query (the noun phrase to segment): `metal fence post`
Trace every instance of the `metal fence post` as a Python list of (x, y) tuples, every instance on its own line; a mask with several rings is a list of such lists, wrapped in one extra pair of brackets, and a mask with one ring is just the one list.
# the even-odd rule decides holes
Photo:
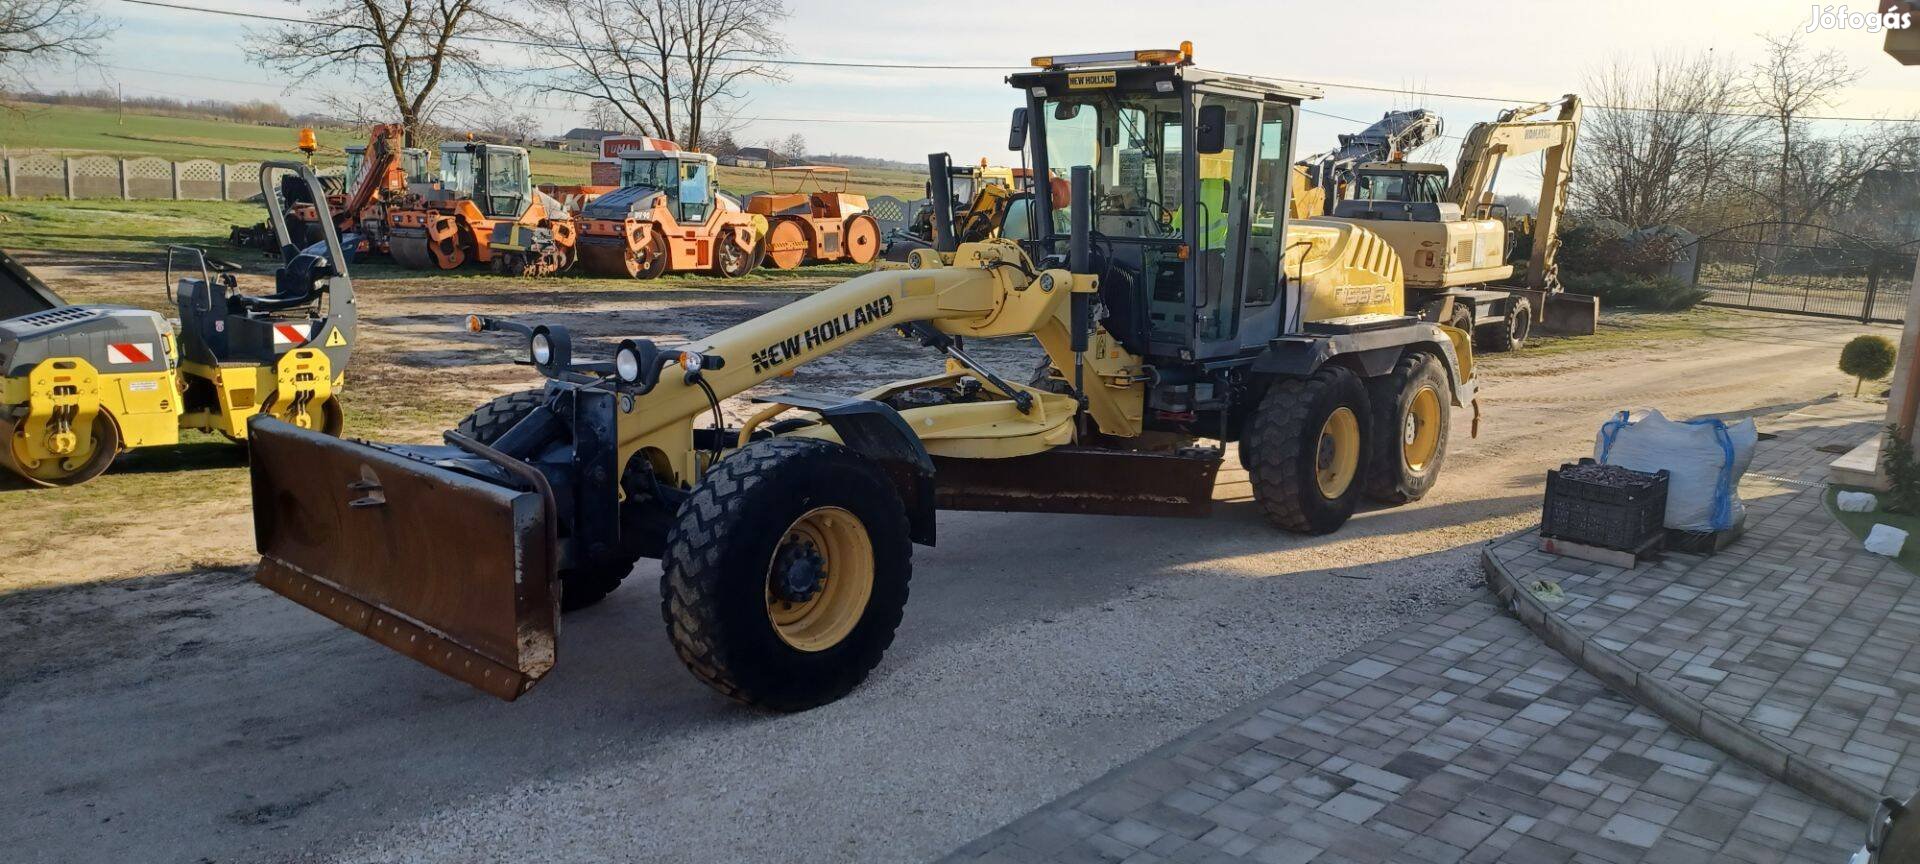
[(1870, 253), (1866, 289), (1861, 312), (1861, 323), (1870, 323), (1872, 319), (1872, 311), (1875, 303), (1880, 272), (1880, 266), (1881, 256), (1876, 252)]
[(172, 190), (172, 200), (181, 200), (180, 171), (180, 164), (177, 162), (169, 162)]
[(63, 171), (63, 184), (64, 198), (71, 200), (74, 196), (74, 182), (73, 159), (69, 157), (62, 159)]

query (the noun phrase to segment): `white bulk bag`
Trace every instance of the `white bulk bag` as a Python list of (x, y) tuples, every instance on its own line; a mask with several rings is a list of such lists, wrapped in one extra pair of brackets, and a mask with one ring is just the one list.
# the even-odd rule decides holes
[(1739, 525), (1744, 508), (1738, 497), (1738, 482), (1751, 461), (1758, 430), (1750, 419), (1729, 424), (1716, 418), (1674, 422), (1655, 409), (1635, 415), (1623, 410), (1601, 427), (1595, 442), (1595, 459), (1600, 462), (1646, 472), (1670, 471), (1665, 521), (1668, 528), (1694, 532), (1714, 532)]

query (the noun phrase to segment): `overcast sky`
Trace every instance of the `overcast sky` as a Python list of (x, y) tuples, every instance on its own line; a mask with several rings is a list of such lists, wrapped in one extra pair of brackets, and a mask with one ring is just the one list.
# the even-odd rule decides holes
[[(805, 59), (1022, 66), (1031, 55), (1172, 46), (1189, 38), (1200, 66), (1280, 77), (1539, 101), (1580, 89), (1584, 74), (1615, 57), (1644, 57), (1653, 51), (1715, 51), (1744, 62), (1758, 54), (1760, 36), (1806, 28), (1814, 4), (1800, 0), (1594, 0), (1572, 3), (1545, 0), (1385, 0), (1338, 2), (1183, 0), (1161, 3), (1084, 0), (975, 0), (945, 4), (877, 0), (789, 0), (788, 56)], [(814, 153), (841, 152), (918, 161), (929, 151), (946, 150), (962, 161), (985, 155), (1003, 160), (1007, 114), (1018, 99), (1001, 72), (789, 68), (787, 81), (757, 86), (738, 111), (741, 121), (742, 138), (754, 142), (801, 133)], [(249, 65), (239, 44), (246, 23), (236, 19), (96, 0), (105, 15), (122, 23), (98, 68), (43, 73), (36, 83), (50, 89), (123, 86), (127, 95), (276, 100), (297, 113), (320, 106), (311, 88), (289, 91), (268, 72)], [(1869, 116), (1920, 115), (1920, 67), (1901, 67), (1881, 51), (1884, 34), (1824, 29), (1805, 36), (1811, 46), (1836, 49), (1866, 74), (1832, 113)], [(1325, 149), (1339, 133), (1367, 122), (1389, 108), (1417, 105), (1441, 111), (1455, 135), (1502, 107), (1494, 103), (1331, 88), (1300, 124), (1300, 153)], [(521, 88), (509, 96), (516, 113), (531, 111), (555, 134), (581, 122), (581, 113)], [(300, 8), (278, 0), (178, 0), (195, 6), (301, 16)], [(1426, 157), (1450, 161), (1457, 143), (1448, 141)], [(498, 58), (509, 66), (528, 63), (518, 52)]]

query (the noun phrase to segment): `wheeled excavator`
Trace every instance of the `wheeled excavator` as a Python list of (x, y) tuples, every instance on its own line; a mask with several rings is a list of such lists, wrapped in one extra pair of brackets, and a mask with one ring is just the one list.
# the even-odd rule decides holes
[[(722, 694), (761, 709), (800, 711), (845, 696), (879, 663), (904, 615), (915, 544), (933, 545), (941, 509), (1204, 517), (1217, 475), (1234, 442), (1260, 508), (1279, 529), (1318, 534), (1338, 530), (1363, 499), (1398, 505), (1432, 490), (1444, 463), (1454, 408), (1477, 406), (1468, 334), (1406, 314), (1399, 257), (1378, 237), (1352, 222), (1286, 219), (1294, 124), (1309, 87), (1198, 68), (1181, 48), (1043, 57), (1007, 80), (1021, 95), (1009, 141), (1032, 152), (1035, 176), (1067, 175), (1069, 195), (1042, 183), (1008, 220), (1025, 234), (916, 251), (906, 267), (871, 271), (718, 332), (672, 344), (628, 337), (608, 356), (579, 357), (564, 325), (471, 316), (469, 329), (518, 340), (545, 383), (484, 404), (434, 446), (341, 441), (266, 418), (254, 422), (252, 485), (261, 584), (388, 647), (505, 700), (521, 696), (554, 666), (561, 610), (590, 605), (617, 587), (643, 557), (660, 560), (664, 631), (690, 672)], [(761, 387), (812, 361), (887, 335), (914, 340), (945, 365), (852, 396)], [(1033, 336), (1050, 360), (1044, 376), (1028, 383), (984, 364), (966, 349), (970, 339)], [(750, 392), (758, 406), (742, 423), (726, 423), (720, 401)]]
[[(176, 444), (185, 429), (218, 433), (238, 442), (247, 439), (252, 417), (273, 418), (284, 428), (338, 436), (346, 419), (339, 398), (358, 322), (346, 254), (331, 221), (320, 222), (321, 242), (308, 246), (293, 240), (278, 189), (282, 175), (296, 177), (316, 200), (325, 200), (322, 185), (309, 167), (297, 162), (266, 162), (261, 167), (261, 189), (281, 251), (270, 294), (242, 294), (238, 266), (193, 247), (169, 247), (166, 283), (178, 324), (159, 313), (133, 307), (66, 304), (21, 265), (0, 254), (0, 315), (11, 315), (0, 322), (0, 466), (34, 486), (79, 485), (105, 472), (121, 453), (138, 448)], [(173, 264), (183, 257), (194, 265), (176, 281)]]
[[(1477, 345), (1487, 352), (1522, 348), (1536, 320), (1560, 332), (1590, 336), (1597, 322), (1598, 299), (1562, 291), (1557, 276), (1558, 227), (1567, 199), (1582, 106), (1580, 97), (1570, 93), (1556, 101), (1504, 110), (1493, 122), (1475, 124), (1464, 140), (1452, 175), (1441, 165), (1393, 159), (1357, 165), (1349, 191), (1333, 204), (1333, 217), (1367, 228), (1391, 244), (1405, 265), (1409, 307), (1475, 334)], [(1522, 284), (1510, 284), (1516, 275), (1515, 238), (1504, 206), (1496, 203), (1493, 188), (1504, 160), (1536, 153), (1544, 154), (1537, 218), (1532, 222), (1531, 254)]]
[(1359, 132), (1337, 135), (1338, 147), (1297, 161), (1302, 183), (1295, 191), (1293, 215), (1302, 217), (1332, 214), (1335, 203), (1344, 198), (1359, 165), (1400, 159), (1443, 135), (1444, 123), (1437, 113), (1427, 109), (1389, 110), (1380, 119)]

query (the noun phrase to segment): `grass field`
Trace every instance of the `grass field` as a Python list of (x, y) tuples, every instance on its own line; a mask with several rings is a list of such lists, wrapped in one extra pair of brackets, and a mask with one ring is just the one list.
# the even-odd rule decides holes
[[(136, 114), (84, 107), (10, 103), (0, 106), (0, 149), (10, 154), (43, 153), (66, 155), (154, 156), (172, 160), (203, 158), (229, 162), (299, 157), (294, 145), (296, 129), (217, 120)], [(923, 172), (863, 168), (852, 171), (847, 190), (869, 196), (890, 195), (911, 201), (924, 195)], [(535, 148), (530, 153), (536, 182), (583, 184), (589, 179), (588, 155)], [(314, 161), (321, 166), (344, 164), (344, 145), (365, 142), (364, 136), (345, 129), (317, 128), (316, 133), (321, 148)], [(770, 186), (767, 172), (721, 167), (718, 181), (722, 190), (739, 193), (766, 191)], [(791, 180), (780, 182), (780, 191), (792, 191)]]

